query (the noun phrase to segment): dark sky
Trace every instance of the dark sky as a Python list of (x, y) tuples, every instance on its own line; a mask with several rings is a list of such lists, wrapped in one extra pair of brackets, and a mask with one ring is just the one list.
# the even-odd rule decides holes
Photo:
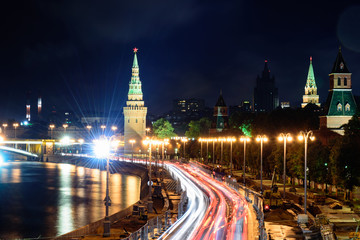
[(86, 0), (50, 1), (9, 1), (2, 3), (0, 14), (0, 24), (2, 32), (0, 40), (0, 120), (11, 118), (24, 119), (25, 113), (26, 91), (32, 91), (32, 106), (35, 107), (37, 95), (41, 92), (46, 110), (55, 104), (59, 110), (69, 109), (76, 112), (95, 111), (103, 112), (116, 111), (121, 112), (126, 100), (133, 56), (132, 48), (139, 48), (138, 56), (145, 103), (151, 113), (163, 113), (171, 109), (172, 99), (182, 97), (204, 98), (208, 106), (214, 106), (221, 88), (227, 105), (240, 104), (242, 100), (251, 99), (256, 77), (263, 69), (264, 59), (268, 59), (270, 70), (274, 74), (279, 91), (280, 101), (290, 101), (292, 106), (299, 106), (304, 90), (309, 62), (309, 56), (313, 56), (313, 64), (321, 102), (326, 100), (329, 83), (328, 76), (340, 45), (346, 62), (353, 75), (353, 93), (360, 96), (360, 5), (353, 1), (255, 1), (251, 0), (217, 1), (209, 0), (197, 1), (189, 0), (121, 1), (117, 0), (95, 1)]

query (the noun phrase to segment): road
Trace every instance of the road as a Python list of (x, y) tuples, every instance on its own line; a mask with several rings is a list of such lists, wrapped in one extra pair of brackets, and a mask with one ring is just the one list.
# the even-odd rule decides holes
[(176, 164), (169, 164), (169, 170), (173, 172), (177, 172), (178, 176), (182, 176), (182, 186), (187, 192), (189, 198), (188, 209), (184, 215), (174, 223), (172, 227), (161, 236), (160, 239), (193, 239), (197, 240), (208, 239), (248, 239), (248, 215), (250, 211), (249, 207), (244, 197), (229, 187), (223, 182), (213, 178), (203, 171), (198, 168), (188, 164), (184, 165)]

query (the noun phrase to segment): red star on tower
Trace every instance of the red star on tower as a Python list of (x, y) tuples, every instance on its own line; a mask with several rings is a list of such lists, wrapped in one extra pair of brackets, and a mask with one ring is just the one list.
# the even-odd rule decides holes
[(136, 47), (133, 49), (134, 53), (137, 53), (138, 49)]

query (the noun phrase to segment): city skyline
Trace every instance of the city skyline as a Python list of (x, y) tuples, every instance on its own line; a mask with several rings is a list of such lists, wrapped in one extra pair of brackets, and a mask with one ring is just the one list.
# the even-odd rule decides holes
[[(275, 3), (260, 2), (252, 3), (227, 1), (222, 4), (211, 2), (201, 4), (184, 1), (176, 9), (168, 3), (162, 6), (133, 3), (122, 3), (112, 2), (105, 4), (94, 2), (85, 8), (85, 2), (72, 3), (64, 2), (61, 6), (54, 3), (25, 3), (17, 9), (9, 3), (6, 7), (8, 11), (4, 16), (8, 25), (4, 26), (7, 37), (0, 41), (3, 46), (0, 76), (3, 83), (0, 99), (3, 119), (14, 118), (25, 118), (26, 92), (30, 90), (34, 94), (40, 91), (43, 97), (43, 110), (49, 109), (55, 104), (59, 110), (70, 110), (80, 113), (88, 111), (97, 112), (109, 112), (120, 111), (126, 105), (126, 94), (131, 72), (128, 67), (132, 61), (132, 48), (137, 47), (141, 56), (139, 63), (145, 95), (144, 99), (148, 104), (150, 113), (160, 114), (171, 110), (172, 100), (178, 98), (205, 98), (206, 105), (211, 107), (215, 104), (220, 88), (228, 105), (239, 105), (242, 100), (252, 100), (257, 75), (262, 71), (265, 58), (269, 63), (269, 67), (279, 90), (279, 101), (289, 101), (292, 107), (300, 107), (307, 74), (309, 56), (313, 57), (314, 70), (321, 104), (325, 102), (329, 87), (328, 78), (340, 44), (348, 66), (353, 75), (353, 95), (360, 95), (360, 87), (358, 83), (360, 72), (356, 67), (359, 63), (360, 47), (355, 41), (356, 28), (360, 23), (355, 14), (358, 7), (349, 2), (335, 9), (330, 8), (331, 3), (314, 3), (310, 9), (306, 9), (307, 2), (298, 3), (295, 9)], [(168, 13), (163, 16), (146, 15), (147, 7), (160, 12), (166, 8)], [(107, 9), (108, 18), (104, 18), (104, 13), (95, 12), (96, 8)], [(75, 14), (77, 10), (84, 10), (80, 17)], [(125, 6), (129, 11), (115, 12)], [(283, 21), (281, 13), (289, 17), (287, 21)], [(70, 14), (70, 19), (65, 19), (62, 14)], [(12, 14), (15, 8), (18, 12), (15, 18)], [(156, 26), (151, 32), (149, 24)], [(349, 18), (356, 19), (348, 24)], [(35, 99), (31, 105), (35, 109)], [(243, 20), (248, 20), (247, 24), (243, 24)], [(111, 5), (115, 10), (108, 10)]]

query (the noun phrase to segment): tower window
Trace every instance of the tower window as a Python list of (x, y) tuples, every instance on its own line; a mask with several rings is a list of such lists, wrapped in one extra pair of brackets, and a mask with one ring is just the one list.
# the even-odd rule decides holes
[(345, 76), (344, 81), (344, 86), (347, 86), (347, 78)]
[(345, 107), (345, 111), (350, 111), (350, 104), (348, 103), (346, 103)]
[(337, 111), (342, 111), (342, 105), (343, 104), (339, 103), (337, 105)]
[(340, 86), (341, 84), (341, 79), (342, 78), (338, 77), (338, 84), (336, 85)]

